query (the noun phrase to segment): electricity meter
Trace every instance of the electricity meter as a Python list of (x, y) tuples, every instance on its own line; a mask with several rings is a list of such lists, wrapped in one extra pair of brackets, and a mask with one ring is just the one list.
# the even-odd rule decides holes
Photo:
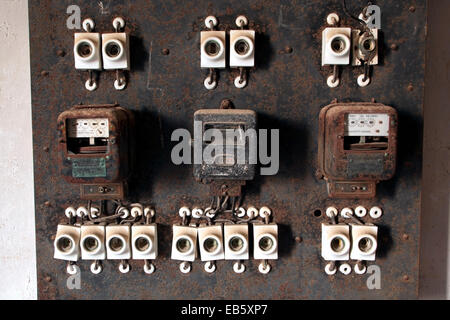
[(134, 118), (131, 112), (117, 105), (80, 105), (62, 113), (58, 119), (58, 129), (60, 164), (60, 172), (67, 182), (80, 185), (81, 199), (94, 200), (123, 199), (125, 197), (127, 180), (130, 175), (133, 157), (133, 138)]
[(194, 124), (195, 150), (194, 160), (202, 159), (199, 161), (194, 161), (194, 167), (193, 172), (196, 179), (205, 183), (211, 184), (211, 190), (213, 195), (219, 195), (226, 194), (230, 196), (236, 196), (240, 195), (241, 186), (245, 184), (245, 181), (253, 179), (255, 174), (257, 144), (256, 127), (256, 112), (249, 110), (225, 109), (211, 109), (209, 110), (199, 110), (194, 115)]
[(394, 175), (396, 167), (398, 117), (396, 110), (391, 107), (375, 103), (334, 103), (322, 109), (320, 114), (318, 160), (318, 175), (327, 181), (328, 195), (332, 198), (373, 198), (376, 194), (376, 185), (379, 181), (388, 180)]

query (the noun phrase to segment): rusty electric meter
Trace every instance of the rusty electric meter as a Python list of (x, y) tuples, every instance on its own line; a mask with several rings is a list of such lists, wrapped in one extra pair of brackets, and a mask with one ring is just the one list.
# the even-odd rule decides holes
[(60, 168), (62, 176), (70, 183), (79, 184), (81, 192), (81, 199), (94, 200), (122, 199), (125, 197), (127, 180), (131, 173), (134, 118), (131, 112), (117, 105), (80, 105), (62, 113), (58, 118)]
[(194, 162), (194, 176), (197, 180), (211, 185), (211, 193), (214, 195), (220, 195), (239, 196), (242, 184), (243, 186), (247, 180), (253, 180), (255, 173), (257, 144), (256, 133), (256, 112), (249, 110), (225, 109), (210, 109), (206, 110), (199, 110), (194, 115), (194, 135), (196, 159), (201, 157), (201, 161)]
[(376, 194), (376, 185), (379, 181), (388, 180), (394, 175), (396, 167), (397, 139), (397, 132), (398, 122), (396, 110), (391, 107), (375, 103), (334, 103), (322, 109), (320, 114), (318, 159), (319, 175), (325, 179), (327, 183), (328, 193), (331, 198), (373, 198)]

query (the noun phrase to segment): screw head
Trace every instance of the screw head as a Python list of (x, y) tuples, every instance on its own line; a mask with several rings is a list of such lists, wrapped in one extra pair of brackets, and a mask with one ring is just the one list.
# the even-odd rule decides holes
[(297, 236), (296, 238), (295, 236), (295, 240), (297, 243), (301, 243), (303, 239), (299, 236)]
[(407, 88), (408, 91), (411, 92), (414, 90), (414, 86), (411, 84), (409, 84)]
[(51, 282), (52, 280), (53, 279), (49, 276), (47, 276), (43, 279), (47, 282)]
[(409, 9), (410, 12), (413, 13), (417, 10), (416, 9), (415, 6), (411, 6)]
[(41, 76), (48, 76), (49, 74), (49, 72), (45, 70), (44, 70), (42, 71), (41, 72)]
[(164, 48), (163, 50), (162, 48), (162, 54), (165, 55), (169, 55), (170, 54), (170, 50), (168, 48)]
[(402, 239), (406, 241), (407, 240), (409, 240), (409, 235), (407, 234), (403, 234)]
[(63, 57), (67, 54), (66, 53), (64, 50), (60, 49), (58, 50), (56, 51), (58, 52), (56, 52), (59, 57)]
[(394, 51), (398, 50), (398, 45), (394, 43), (393, 44), (392, 43), (390, 47), (392, 51), (393, 49)]
[(402, 277), (403, 281), (407, 282), (408, 280), (409, 282), (409, 276), (407, 275), (405, 275)]
[(225, 99), (221, 102), (220, 107), (220, 109), (231, 109), (233, 108), (233, 104), (230, 99)]
[(291, 53), (293, 52), (293, 48), (289, 46), (286, 46), (285, 48), (285, 52), (290, 54)]

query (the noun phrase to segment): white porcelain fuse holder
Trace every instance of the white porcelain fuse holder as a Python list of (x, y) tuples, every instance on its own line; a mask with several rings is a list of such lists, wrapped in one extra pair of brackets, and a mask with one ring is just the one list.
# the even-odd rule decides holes
[(230, 67), (234, 68), (245, 67), (255, 67), (255, 30), (230, 30)]
[(239, 68), (240, 73), (238, 77), (236, 77), (234, 83), (236, 88), (243, 88), (247, 86), (248, 79), (245, 68), (250, 68), (255, 66), (255, 40), (256, 38), (254, 30), (243, 30), (248, 24), (248, 19), (244, 16), (239, 16), (236, 20), (236, 26), (242, 29), (236, 30), (230, 30), (230, 68)]
[(193, 226), (187, 226), (173, 225), (173, 233), (172, 250), (171, 259), (174, 260), (191, 262), (195, 261), (197, 254), (197, 228)]
[(336, 28), (332, 27), (330, 28), (325, 28), (322, 34), (322, 66), (331, 65), (350, 65), (351, 41), (351, 28)]
[(254, 259), (263, 260), (278, 260), (278, 225), (273, 223), (268, 224), (258, 223), (253, 223), (253, 231)]
[(328, 27), (323, 30), (322, 35), (322, 66), (333, 66), (333, 74), (327, 78), (327, 85), (332, 88), (338, 87), (340, 83), (338, 66), (345, 65), (350, 65), (351, 47), (351, 28)]
[(85, 88), (90, 91), (93, 91), (97, 89), (97, 83), (93, 75), (93, 71), (98, 71), (102, 70), (101, 40), (100, 33), (92, 32), (95, 26), (94, 20), (90, 19), (83, 20), (83, 29), (87, 32), (77, 33), (74, 34), (74, 50), (73, 48), (74, 55), (75, 69), (89, 71), (89, 78), (85, 84)]
[(223, 241), (223, 227), (220, 223), (219, 225), (207, 226), (202, 226), (198, 228), (198, 236), (200, 252), (200, 256), (202, 261), (212, 261), (223, 260), (225, 257)]
[(105, 231), (105, 225), (81, 225), (81, 239), (80, 243), (81, 251), (81, 256), (82, 260), (106, 260)]
[(116, 77), (114, 84), (115, 89), (119, 91), (125, 89), (127, 84), (126, 76), (120, 73), (121, 71), (130, 70), (130, 47), (129, 34), (122, 31), (125, 27), (125, 20), (121, 17), (116, 17), (112, 24), (115, 30), (115, 33), (106, 33), (102, 35), (102, 52), (104, 68), (106, 70), (116, 70)]
[(130, 225), (125, 224), (121, 225), (110, 225), (106, 226), (106, 238), (107, 260), (124, 260), (131, 259), (131, 244), (130, 246), (131, 230)]
[(223, 235), (223, 225), (219, 224), (220, 225), (213, 225), (209, 226), (201, 225), (198, 229), (198, 239), (199, 243), (200, 253), (201, 260), (206, 262), (204, 266), (204, 270), (209, 273), (212, 273), (216, 271), (216, 265), (213, 261), (222, 260), (225, 258), (224, 252)]
[(201, 68), (211, 68), (222, 69), (226, 67), (225, 41), (226, 35), (225, 31), (201, 31)]
[(224, 227), (225, 256), (225, 260), (249, 260), (249, 229), (248, 224), (225, 224)]
[(102, 34), (102, 46), (103, 66), (105, 70), (130, 70), (130, 53), (129, 34), (122, 32), (118, 32), (114, 33), (108, 33)]
[(132, 258), (135, 260), (155, 260), (158, 255), (158, 249), (157, 224), (142, 225), (144, 224), (136, 224), (131, 227), (132, 233)]
[(95, 260), (91, 265), (90, 269), (93, 274), (99, 274), (103, 271), (103, 267), (100, 261), (106, 259), (105, 231), (105, 225), (81, 225), (81, 241), (80, 239), (81, 256), (82, 260)]
[(218, 24), (217, 18), (213, 16), (210, 16), (205, 19), (205, 26), (211, 30), (209, 31), (201, 31), (200, 36), (200, 52), (201, 56), (200, 58), (201, 68), (205, 68), (210, 70), (208, 77), (204, 81), (204, 85), (206, 89), (211, 90), (215, 89), (217, 86), (217, 81), (214, 69), (224, 69), (226, 66), (226, 32), (214, 30), (214, 29)]
[(101, 49), (100, 43), (101, 45), (100, 33), (91, 33), (86, 32), (82, 33), (74, 33), (74, 48), (75, 68), (79, 70), (102, 70)]
[(321, 254), (325, 261), (345, 261), (349, 260), (350, 256), (351, 241), (350, 240), (350, 227), (345, 224), (338, 224), (334, 225), (330, 224), (326, 224), (322, 223), (322, 239)]
[(378, 227), (371, 224), (361, 225), (351, 224), (352, 243), (352, 247), (350, 257), (352, 260), (363, 261), (375, 261), (376, 257)]
[(54, 247), (55, 249), (54, 254), (54, 258), (56, 259), (75, 262), (79, 259), (80, 255), (79, 245), (80, 237), (80, 227), (78, 226), (61, 224), (57, 226), (57, 231), (54, 243)]

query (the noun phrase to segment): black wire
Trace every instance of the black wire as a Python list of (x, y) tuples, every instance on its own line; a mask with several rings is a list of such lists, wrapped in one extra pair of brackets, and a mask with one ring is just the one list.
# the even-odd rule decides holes
[(347, 0), (343, 0), (343, 9), (345, 14), (351, 18), (359, 23), (360, 23), (364, 30), (369, 30), (369, 29), (365, 22), (357, 17), (351, 14), (347, 8), (346, 1)]
[(232, 212), (232, 216), (236, 215), (235, 214), (235, 208), (236, 198), (238, 197), (233, 197), (232, 200), (232, 210), (231, 208)]

